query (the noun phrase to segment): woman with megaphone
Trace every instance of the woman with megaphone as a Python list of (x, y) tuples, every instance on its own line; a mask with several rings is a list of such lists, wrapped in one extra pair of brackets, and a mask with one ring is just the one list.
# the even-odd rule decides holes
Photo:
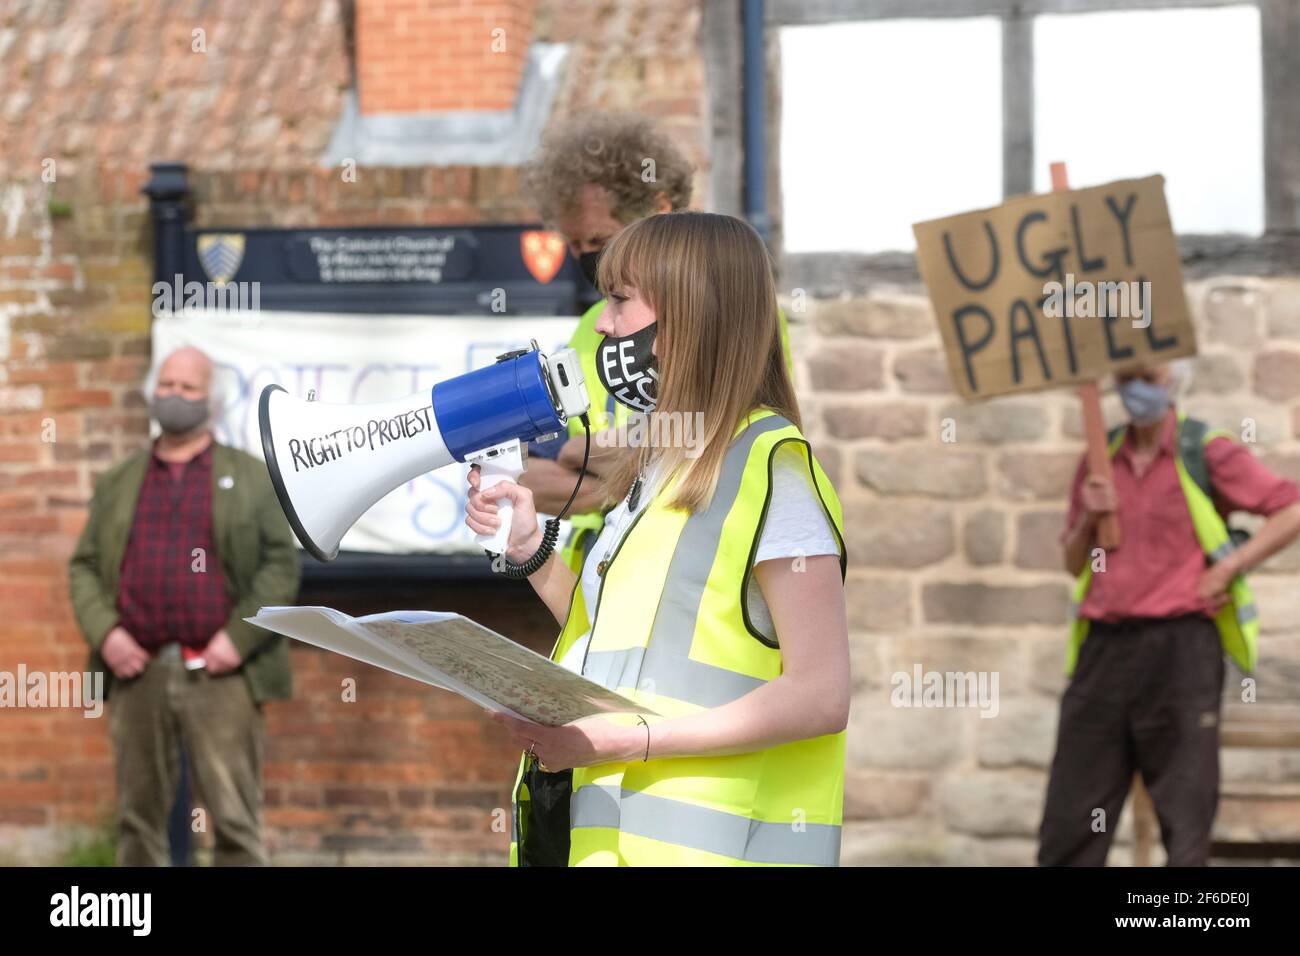
[[(645, 706), (646, 713), (593, 717), (552, 728), (496, 714), (525, 753), (514, 793), (511, 863), (526, 865), (837, 865), (840, 852), (846, 727), (851, 687), (843, 581), (846, 564), (840, 501), (806, 440), (780, 339), (774, 281), (769, 254), (751, 226), (730, 216), (674, 211), (635, 222), (613, 239), (600, 259), (597, 277), (610, 303), (599, 319), (598, 377), (614, 397), (651, 421), (639, 434), (667, 440), (637, 442), (626, 448), (606, 484), (620, 499), (577, 576), (554, 554), (528, 579), (562, 628), (551, 659)], [(466, 524), (478, 534), (494, 532), (499, 499), (508, 498), (514, 510), (506, 558), (525, 563), (543, 543), (530, 490), (507, 480), (481, 492), (477, 470), (471, 470)], [(690, 448), (680, 441), (684, 420), (700, 421), (702, 433)]]

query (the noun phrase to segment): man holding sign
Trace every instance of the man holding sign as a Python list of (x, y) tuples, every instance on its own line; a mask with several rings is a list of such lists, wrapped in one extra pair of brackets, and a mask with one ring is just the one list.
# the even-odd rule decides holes
[[(1300, 536), (1300, 487), (1269, 472), (1227, 432), (1216, 432), (1177, 411), (1172, 396), (1190, 373), (1190, 364), (1148, 366), (1115, 376), (1130, 423), (1110, 433), (1113, 480), (1088, 475), (1085, 460), (1075, 474), (1063, 543), (1066, 569), (1077, 577), (1074, 620), (1067, 666), (1073, 677), (1064, 695), (1040, 838), (1040, 865), (1103, 865), (1134, 771), (1141, 773), (1158, 817), (1169, 865), (1205, 865), (1209, 852), (1219, 781), (1218, 727), (1226, 651), (1246, 674), (1255, 668), (1258, 619), (1243, 574)], [(1243, 544), (1227, 529), (1226, 516), (1234, 510), (1269, 516), (1262, 528)], [(1111, 553), (1096, 546), (1096, 530), (1103, 515), (1118, 513), (1124, 545)]]
[[(1269, 473), (1239, 444), (1176, 411), (1169, 360), (1196, 354), (1196, 342), (1184, 296), (1178, 252), (1159, 175), (1070, 191), (1058, 163), (1051, 194), (1018, 196), (996, 208), (914, 224), (919, 269), (931, 296), (955, 387), (966, 400), (1078, 384), (1091, 451), (1076, 473), (1064, 543), (1066, 568), (1077, 577), (1066, 689), (1040, 839), (1039, 864), (1102, 864), (1134, 773), (1140, 771), (1154, 803), (1170, 865), (1205, 863), (1218, 793), (1218, 722), (1224, 649), (1246, 673), (1254, 668), (1258, 617), (1242, 574), (1300, 535), (1300, 488)], [(1106, 435), (1094, 383), (1113, 373), (1131, 423)], [(1240, 547), (1225, 522), (1234, 509), (1270, 516), (1262, 531)]]

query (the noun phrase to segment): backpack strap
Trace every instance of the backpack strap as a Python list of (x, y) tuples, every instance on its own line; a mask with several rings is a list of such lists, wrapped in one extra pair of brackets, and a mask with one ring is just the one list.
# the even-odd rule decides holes
[(1212, 499), (1212, 489), (1208, 467), (1203, 447), (1213, 435), (1209, 434), (1209, 428), (1205, 422), (1188, 417), (1181, 422), (1177, 440), (1177, 451), (1189, 475), (1204, 494)]

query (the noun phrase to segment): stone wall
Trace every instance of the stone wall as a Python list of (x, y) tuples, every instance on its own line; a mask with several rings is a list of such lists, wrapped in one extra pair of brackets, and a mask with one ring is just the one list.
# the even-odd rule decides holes
[[(804, 312), (789, 298), (806, 429), (844, 501), (849, 558), (848, 601), (855, 688), (849, 738), (844, 863), (1033, 863), (1061, 695), (1070, 579), (1062, 569), (1059, 544), (1069, 485), (1084, 448), (1077, 402), (1071, 392), (1047, 392), (965, 405), (951, 390), (934, 318), (920, 289), (890, 285), (854, 297), (813, 299)], [(1188, 283), (1201, 351), (1185, 409), (1235, 433), (1256, 422), (1254, 452), (1278, 472), (1300, 480), (1300, 279), (1223, 277)], [(1292, 546), (1252, 576), (1263, 620), (1257, 704), (1240, 703), (1239, 674), (1230, 667), (1225, 689), (1226, 719), (1246, 722), (1259, 715), (1300, 717), (1300, 547)], [(1300, 761), (1293, 752), (1227, 749), (1220, 829), (1242, 839), (1300, 832), (1298, 801), (1261, 805), (1259, 792), (1297, 790)], [(976, 709), (892, 707), (893, 674), (921, 672), (987, 672), (998, 676), (997, 716), (981, 717)], [(1131, 823), (1122, 821), (1112, 863), (1129, 860)], [(1122, 421), (1122, 409), (1113, 393), (1103, 401), (1109, 423)]]

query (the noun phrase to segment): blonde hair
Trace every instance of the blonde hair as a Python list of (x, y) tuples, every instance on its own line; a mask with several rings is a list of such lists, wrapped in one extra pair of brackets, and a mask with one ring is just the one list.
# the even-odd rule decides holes
[(606, 478), (607, 505), (617, 501), (627, 491), (635, 475), (659, 457), (664, 485), (676, 481), (668, 506), (693, 512), (706, 507), (714, 492), (725, 453), (742, 418), (758, 406), (767, 407), (801, 428), (801, 419), (780, 336), (776, 291), (771, 259), (759, 235), (744, 221), (721, 214), (681, 211), (646, 217), (623, 229), (604, 250), (598, 264), (598, 284), (603, 293), (631, 286), (655, 313), (659, 376), (655, 414), (691, 416), (703, 412), (704, 436), (699, 455), (689, 458), (681, 447), (653, 448), (646, 444), (625, 451)]

